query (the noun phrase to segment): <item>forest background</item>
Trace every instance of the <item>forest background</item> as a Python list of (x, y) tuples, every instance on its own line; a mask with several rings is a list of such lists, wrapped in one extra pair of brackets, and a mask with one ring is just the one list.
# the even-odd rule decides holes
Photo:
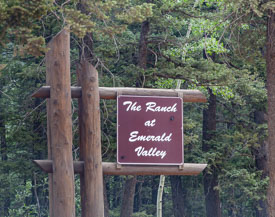
[[(76, 85), (76, 65), (79, 61), (79, 56), (84, 56), (98, 69), (100, 86), (117, 87), (175, 88), (180, 83), (180, 89), (199, 89), (208, 97), (208, 104), (184, 104), (184, 124), (185, 162), (196, 163), (208, 163), (208, 168), (198, 177), (178, 176), (167, 177), (163, 197), (163, 216), (212, 217), (220, 216), (257, 217), (275, 217), (275, 183), (275, 145), (275, 33), (275, 1), (247, 0), (122, 0), (104, 1), (4, 0), (0, 0), (0, 216), (48, 216), (48, 176), (33, 165), (32, 159), (47, 159), (47, 146), (46, 105), (45, 100), (30, 98), (31, 94), (45, 83), (45, 59), (46, 45), (62, 28), (69, 28), (71, 32), (71, 69), (72, 85)], [(156, 205), (159, 176), (104, 176), (105, 216), (130, 216), (147, 217), (156, 215)], [(101, 100), (102, 153), (103, 161), (116, 162), (116, 102)], [(78, 136), (77, 101), (72, 100), (73, 117), (73, 159), (79, 159)], [(75, 174), (76, 192), (76, 216), (80, 216), (79, 176)]]

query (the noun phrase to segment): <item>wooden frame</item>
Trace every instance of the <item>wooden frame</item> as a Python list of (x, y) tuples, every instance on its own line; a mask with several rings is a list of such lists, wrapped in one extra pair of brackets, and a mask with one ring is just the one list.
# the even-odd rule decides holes
[[(74, 174), (79, 173), (81, 177), (81, 195), (82, 217), (104, 217), (103, 182), (103, 175), (193, 175), (197, 175), (203, 171), (207, 164), (196, 164), (184, 163), (184, 166), (178, 166), (124, 165), (122, 166), (115, 163), (105, 162), (102, 163), (101, 148), (100, 113), (99, 103), (100, 99), (116, 99), (117, 95), (121, 94), (125, 95), (150, 96), (182, 97), (184, 102), (206, 102), (206, 98), (199, 90), (183, 90), (111, 87), (98, 87), (98, 74), (95, 68), (86, 60), (81, 60), (77, 70), (78, 74), (78, 87), (71, 87), (70, 80), (70, 32), (64, 29), (52, 39), (48, 46), (49, 50), (46, 55), (46, 82), (47, 86), (42, 87), (31, 96), (36, 97), (47, 98), (47, 119), (48, 153), (48, 160), (35, 160), (34, 163), (38, 165), (41, 169), (49, 174), (49, 204), (51, 217), (75, 217)], [(80, 161), (73, 162), (72, 153), (72, 137), (71, 98), (78, 98), (79, 108)]]

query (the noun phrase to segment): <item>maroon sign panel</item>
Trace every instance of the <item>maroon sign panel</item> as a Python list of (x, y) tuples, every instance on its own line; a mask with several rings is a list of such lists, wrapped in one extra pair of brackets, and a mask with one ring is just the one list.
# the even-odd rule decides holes
[(117, 102), (118, 106), (117, 119), (117, 142), (118, 146), (117, 151), (117, 162), (120, 164), (126, 164), (175, 165), (179, 165), (183, 164), (183, 118), (182, 99), (178, 97), (151, 97), (129, 96), (118, 96)]

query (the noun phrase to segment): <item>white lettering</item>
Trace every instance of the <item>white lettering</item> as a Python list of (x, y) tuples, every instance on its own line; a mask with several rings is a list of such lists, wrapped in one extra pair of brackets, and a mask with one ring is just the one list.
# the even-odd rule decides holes
[(124, 104), (122, 105), (128, 105), (127, 109), (125, 110), (128, 111), (141, 111), (141, 106), (136, 104), (138, 103), (136, 102), (133, 103), (132, 101), (126, 101), (122, 103)]
[(154, 112), (153, 108), (154, 106), (155, 108), (156, 104), (155, 102), (148, 102), (147, 104), (146, 102), (147, 109), (146, 107), (146, 112), (149, 110)]
[(149, 120), (144, 123), (145, 126), (151, 127), (155, 126), (156, 119), (154, 119), (151, 121)]
[(147, 151), (144, 147), (140, 146), (136, 148), (135, 151), (136, 152), (138, 157), (142, 156), (149, 157), (160, 157), (162, 159), (167, 155), (166, 151), (160, 150), (159, 150), (155, 147), (156, 148), (152, 147), (148, 150)]
[(164, 133), (161, 135), (156, 135), (158, 136), (152, 135), (139, 135), (139, 132), (137, 131), (132, 131), (130, 134), (129, 140), (130, 142), (143, 141), (151, 141), (156, 142), (154, 141), (161, 142), (168, 142), (172, 141), (172, 134), (171, 132), (168, 136), (166, 133)]
[(146, 104), (146, 113), (147, 111), (158, 112), (176, 112), (177, 110), (176, 105), (177, 107), (177, 103), (176, 103), (172, 106), (156, 106), (158, 105), (154, 102), (149, 102), (147, 103)]
[(138, 131), (134, 131), (130, 133), (130, 137), (129, 140), (130, 142), (134, 142), (137, 140), (135, 138), (139, 132)]

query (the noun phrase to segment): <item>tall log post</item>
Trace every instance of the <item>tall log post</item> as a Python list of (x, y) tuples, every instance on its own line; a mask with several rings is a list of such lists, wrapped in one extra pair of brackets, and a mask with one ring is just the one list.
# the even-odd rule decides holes
[(267, 85), (268, 107), (268, 160), (269, 184), (267, 194), (268, 211), (269, 217), (275, 217), (275, 205), (274, 207), (275, 201), (275, 12), (271, 9), (268, 10), (267, 29), (266, 59), (267, 71)]
[(75, 217), (74, 174), (72, 152), (72, 134), (71, 103), (70, 60), (70, 35), (68, 31), (64, 30), (54, 37), (48, 45), (49, 50), (46, 55), (46, 62), (47, 84), (51, 86), (50, 95), (51, 96), (47, 101), (48, 145), (48, 158), (53, 160), (53, 174), (49, 178), (50, 216), (55, 217)]
[[(51, 107), (50, 98), (47, 98), (46, 102), (47, 112), (47, 137), (48, 155), (48, 159), (50, 160), (54, 159), (52, 158), (51, 141), (50, 143), (51, 133), (50, 121)], [(49, 175), (48, 173), (49, 182), (48, 180), (49, 190), (49, 214), (51, 217), (54, 216), (53, 211), (53, 199), (54, 201), (53, 194), (53, 175), (51, 172)], [(49, 58), (49, 53), (50, 52), (46, 53), (46, 85), (52, 86), (51, 85), (51, 64)], [(50, 44), (46, 47), (50, 48)]]
[(102, 159), (101, 152), (101, 138), (100, 115), (100, 103), (98, 81), (98, 73), (94, 67), (86, 60), (81, 60), (77, 70), (78, 80), (79, 85), (82, 86), (82, 96), (79, 100), (79, 114), (80, 156), (80, 160), (84, 161), (84, 173), (81, 174), (81, 195), (82, 217), (104, 217), (104, 207), (103, 184)]

